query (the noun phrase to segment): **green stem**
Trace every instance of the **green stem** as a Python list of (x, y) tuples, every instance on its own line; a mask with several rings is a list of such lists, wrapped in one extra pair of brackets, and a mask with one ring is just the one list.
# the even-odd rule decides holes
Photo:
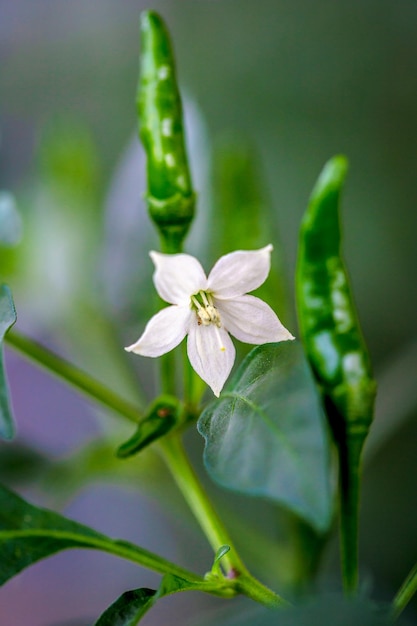
[(339, 447), (340, 470), (340, 535), (341, 555), (342, 577), (345, 594), (349, 596), (356, 593), (358, 585), (358, 529), (360, 486), (360, 460), (364, 439), (362, 435), (357, 436), (347, 435), (346, 444)]
[(236, 588), (240, 593), (245, 595), (255, 601), (271, 608), (288, 607), (291, 605), (287, 601), (264, 585), (250, 574), (245, 573), (238, 579)]
[(32, 339), (14, 330), (13, 332), (9, 332), (6, 337), (7, 343), (32, 360), (46, 369), (51, 373), (73, 386), (74, 388), (126, 418), (136, 424), (142, 416), (139, 409), (127, 402), (117, 394), (108, 389), (107, 387), (83, 371)]
[(222, 562), (228, 571), (238, 575), (247, 571), (237, 552), (230, 537), (197, 477), (184, 450), (180, 437), (176, 432), (160, 441), (164, 459), (174, 479), (205, 534), (215, 553), (223, 545), (230, 545), (230, 551), (223, 557)]
[(163, 394), (170, 395), (176, 397), (175, 373), (176, 369), (175, 362), (175, 350), (161, 356), (160, 370), (161, 376), (161, 388)]
[(222, 557), (222, 564), (227, 572), (227, 576), (236, 581), (236, 590), (246, 595), (255, 601), (273, 607), (281, 606), (287, 603), (283, 599), (250, 575), (242, 561), (229, 535), (196, 475), (190, 463), (178, 434), (173, 432), (171, 435), (164, 438), (160, 443), (164, 459), (176, 483), (200, 525), (215, 553), (223, 545), (229, 545), (230, 551)]
[(392, 606), (392, 616), (394, 620), (396, 620), (415, 594), (417, 593), (417, 562), (412, 569), (404, 582), (400, 588), (393, 601)]

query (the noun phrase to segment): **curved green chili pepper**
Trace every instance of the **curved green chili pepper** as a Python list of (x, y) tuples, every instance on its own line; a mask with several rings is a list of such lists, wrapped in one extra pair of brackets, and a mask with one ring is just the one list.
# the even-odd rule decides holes
[(162, 395), (153, 401), (149, 408), (147, 409), (145, 417), (138, 423), (137, 430), (130, 439), (120, 446), (117, 452), (118, 458), (126, 458), (136, 454), (156, 440), (165, 435), (178, 425), (181, 415), (181, 409), (180, 402), (175, 398), (166, 395)]
[(344, 583), (346, 590), (353, 591), (357, 584), (357, 519), (359, 492), (359, 476), (361, 451), (372, 420), (376, 386), (372, 374), (370, 362), (361, 332), (353, 303), (349, 282), (340, 252), (340, 230), (338, 208), (341, 189), (347, 172), (347, 160), (342, 156), (336, 156), (328, 162), (322, 172), (314, 189), (301, 226), (297, 272), (297, 304), (301, 334), (309, 361), (323, 394), (326, 412), (339, 451), (341, 500), (341, 545)]
[(162, 247), (165, 252), (178, 252), (194, 215), (195, 198), (185, 149), (181, 100), (177, 85), (173, 51), (167, 30), (160, 16), (150, 10), (141, 14), (140, 28), (141, 32), (141, 67), (137, 98), (137, 107), (139, 119), (139, 133), (147, 155), (148, 203), (150, 215), (160, 232), (162, 241)]

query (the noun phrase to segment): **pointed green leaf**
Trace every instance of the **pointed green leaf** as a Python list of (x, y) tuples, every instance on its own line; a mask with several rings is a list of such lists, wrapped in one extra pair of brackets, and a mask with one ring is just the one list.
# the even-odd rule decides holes
[(9, 396), (7, 380), (3, 362), (3, 341), (6, 333), (16, 321), (16, 313), (10, 289), (5, 285), (1, 285), (0, 288), (0, 437), (9, 440), (14, 437), (15, 432)]
[(203, 412), (198, 424), (199, 430), (206, 440), (204, 457), (206, 466), (212, 478), (225, 487), (248, 494), (267, 497), (283, 505), (303, 518), (319, 531), (326, 530), (330, 522), (332, 501), (329, 474), (329, 451), (325, 423), (320, 403), (311, 374), (300, 345), (296, 342), (283, 342), (278, 344), (268, 344), (255, 348), (240, 366), (233, 380), (222, 395)]
[(94, 626), (135, 626), (143, 615), (149, 610), (154, 603), (156, 591), (148, 588), (142, 588), (125, 592), (106, 610), (96, 622)]
[(221, 561), (224, 556), (230, 551), (230, 545), (222, 545), (216, 552), (211, 571), (209, 574), (206, 574), (206, 579), (212, 575), (217, 577), (222, 575), (221, 565)]
[[(135, 626), (147, 611), (155, 604), (157, 600), (169, 595), (180, 592), (194, 590), (205, 591), (209, 593), (218, 593), (222, 595), (221, 588), (225, 586), (221, 582), (217, 583), (208, 581), (194, 582), (175, 575), (168, 574), (163, 577), (160, 585), (157, 591), (145, 588), (128, 591), (123, 594), (103, 613), (94, 626)], [(233, 592), (227, 594), (227, 590), (224, 595), (233, 595)]]
[(214, 561), (213, 566), (217, 565), (221, 560), (225, 554), (227, 554), (230, 550), (230, 546), (226, 545), (223, 545), (217, 550)]
[(125, 541), (114, 540), (88, 527), (68, 519), (54, 512), (31, 505), (6, 488), (0, 485), (0, 586), (23, 569), (42, 559), (69, 548), (84, 548), (100, 550), (129, 560), (160, 573), (171, 573), (199, 582), (201, 578), (151, 552)]

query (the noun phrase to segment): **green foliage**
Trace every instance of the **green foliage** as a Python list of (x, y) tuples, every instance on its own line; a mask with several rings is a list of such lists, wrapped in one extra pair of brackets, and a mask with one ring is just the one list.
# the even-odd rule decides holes
[(15, 431), (9, 397), (8, 386), (3, 361), (3, 343), (5, 335), (10, 328), (16, 321), (16, 313), (10, 289), (5, 285), (1, 285), (0, 288), (0, 437), (9, 440), (14, 437)]
[(141, 16), (141, 69), (137, 100), (140, 134), (147, 155), (148, 201), (150, 215), (160, 232), (162, 248), (166, 252), (179, 252), (194, 215), (195, 196), (192, 187), (185, 146), (182, 116), (182, 106), (177, 84), (173, 52), (168, 32), (160, 16), (151, 11), (144, 11)]
[(143, 615), (150, 609), (154, 602), (156, 591), (148, 588), (143, 588), (127, 591), (120, 596), (100, 617), (96, 622), (94, 626), (135, 626)]
[(226, 545), (223, 545), (217, 550), (213, 564), (212, 571), (217, 572), (215, 573), (220, 573), (220, 564), (222, 559), (230, 550), (230, 546)]
[(128, 542), (113, 540), (88, 527), (68, 519), (54, 512), (31, 505), (6, 488), (0, 485), (0, 585), (4, 583), (25, 568), (42, 559), (69, 548), (85, 548), (101, 550), (132, 561), (161, 573), (171, 573), (195, 580), (200, 579), (192, 574), (156, 555)]
[(283, 505), (305, 519), (320, 532), (328, 528), (331, 518), (332, 501), (329, 474), (329, 452), (325, 426), (319, 399), (300, 345), (295, 342), (283, 342), (278, 344), (268, 344), (255, 348), (240, 366), (234, 378), (220, 398), (207, 407), (199, 420), (198, 427), (206, 442), (204, 457), (206, 466), (212, 478), (224, 486), (243, 493), (267, 497)]
[(145, 418), (140, 421), (136, 431), (130, 439), (119, 447), (116, 455), (120, 458), (125, 458), (134, 455), (159, 438), (165, 435), (177, 425), (179, 421), (181, 412), (181, 406), (179, 401), (172, 397), (168, 396), (161, 396), (155, 400), (147, 411)]
[(202, 582), (191, 581), (175, 575), (168, 574), (163, 577), (160, 585), (157, 591), (145, 588), (128, 591), (120, 596), (105, 612), (93, 626), (135, 626), (147, 611), (160, 599), (164, 597), (175, 593), (194, 590), (198, 590), (221, 595), (233, 595), (233, 582), (224, 581), (225, 585), (213, 583), (209, 581), (200, 581)]

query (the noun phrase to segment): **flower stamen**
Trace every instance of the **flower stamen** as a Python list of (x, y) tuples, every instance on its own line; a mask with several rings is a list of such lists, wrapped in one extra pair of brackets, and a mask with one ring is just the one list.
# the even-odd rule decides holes
[[(212, 323), (216, 325), (219, 329), (221, 327), (221, 323), (220, 316), (217, 309), (214, 305), (211, 295), (201, 290), (200, 290), (199, 294), (192, 295), (191, 300), (195, 307), (198, 320), (198, 324), (206, 326)], [(199, 301), (197, 295), (201, 298), (202, 303)]]

